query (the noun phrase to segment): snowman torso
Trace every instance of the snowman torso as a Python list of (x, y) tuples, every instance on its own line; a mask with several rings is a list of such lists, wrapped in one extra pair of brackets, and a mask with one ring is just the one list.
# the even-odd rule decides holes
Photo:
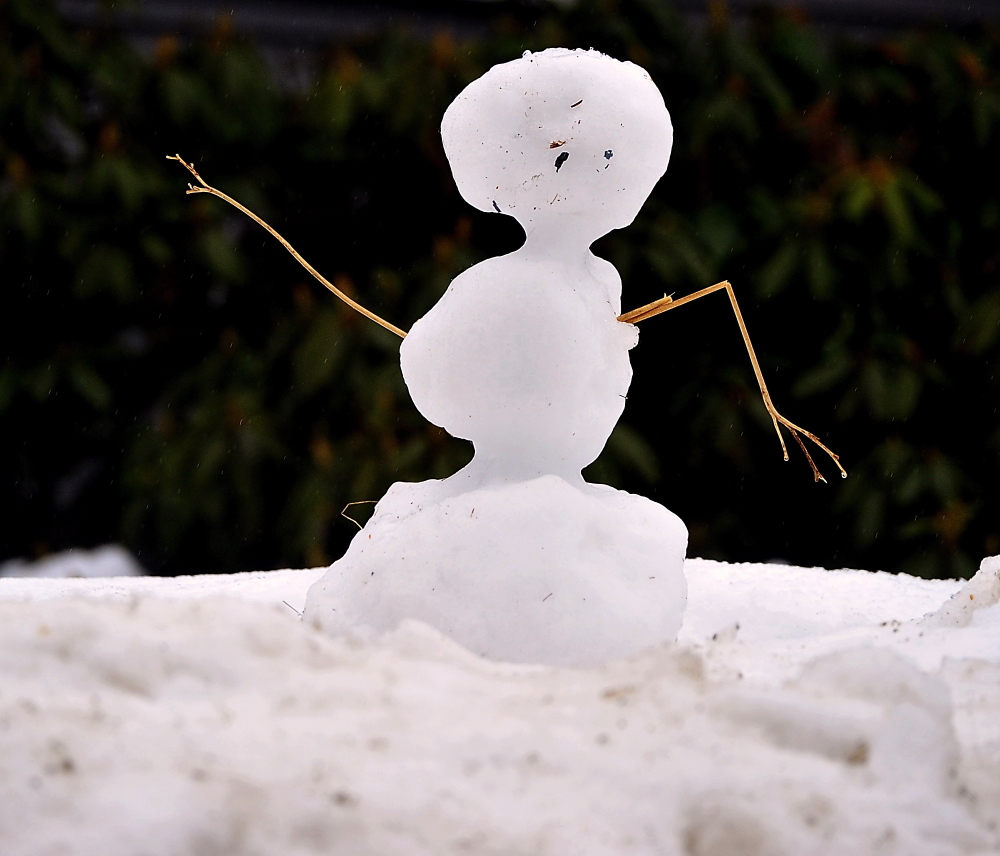
[(637, 328), (619, 322), (621, 281), (613, 266), (587, 252), (575, 263), (562, 259), (542, 258), (521, 251), (485, 261), (459, 275), (432, 310), (412, 327), (401, 349), (402, 371), (414, 402), (423, 415), (455, 436), (473, 441), (477, 453), (500, 459), (530, 459), (539, 473), (577, 472), (597, 457), (622, 412), (631, 377), (628, 351), (637, 341)]

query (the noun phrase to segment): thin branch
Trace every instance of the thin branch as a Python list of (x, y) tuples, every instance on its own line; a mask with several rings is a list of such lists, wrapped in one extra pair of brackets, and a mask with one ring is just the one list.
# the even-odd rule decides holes
[(666, 296), (651, 303), (626, 313), (619, 316), (617, 320), (634, 324), (667, 310), (666, 307), (674, 301), (672, 295)]
[(222, 199), (245, 214), (261, 226), (282, 244), (289, 253), (318, 281), (337, 297), (358, 312), (401, 338), (405, 338), (406, 332), (386, 321), (361, 305), (339, 289), (324, 277), (295, 250), (289, 242), (267, 223), (247, 208), (229, 196), (208, 184), (200, 175), (193, 165), (187, 162), (179, 155), (167, 156), (168, 160), (178, 161), (197, 180), (198, 185), (188, 184), (187, 195), (206, 193)]
[(364, 528), (358, 521), (351, 517), (346, 513), (348, 508), (356, 505), (367, 504), (377, 504), (378, 500), (367, 500), (363, 501), (353, 501), (346, 504), (341, 512), (341, 516), (358, 526), (359, 530)]
[(731, 284), (726, 280), (675, 300), (670, 297), (663, 298), (619, 316), (617, 320), (634, 324), (683, 305), (704, 296), (724, 289), (728, 296), (742, 335), (762, 396), (766, 409), (771, 417), (782, 448), (784, 459), (789, 460), (787, 448), (779, 426), (783, 425), (789, 430), (804, 454), (812, 470), (815, 481), (827, 481), (820, 472), (807, 448), (801, 439), (800, 434), (810, 440), (833, 460), (844, 479), (848, 475), (839, 460), (839, 456), (822, 443), (817, 436), (786, 419), (775, 408), (767, 388), (744, 321)]

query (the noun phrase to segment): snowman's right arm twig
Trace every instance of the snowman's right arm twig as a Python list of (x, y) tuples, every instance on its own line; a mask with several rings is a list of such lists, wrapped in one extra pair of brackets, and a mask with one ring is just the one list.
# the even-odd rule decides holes
[(676, 300), (671, 297), (666, 297), (618, 316), (619, 321), (635, 324), (659, 314), (673, 309), (699, 298), (724, 289), (727, 293), (738, 323), (767, 410), (770, 415), (780, 442), (785, 460), (789, 458), (785, 442), (779, 426), (784, 424), (803, 452), (812, 470), (815, 481), (825, 481), (803, 441), (800, 434), (812, 441), (832, 459), (844, 478), (848, 475), (839, 461), (839, 456), (822, 443), (817, 436), (786, 419), (774, 407), (766, 385), (731, 284), (727, 281), (723, 281)]
[(386, 321), (361, 305), (340, 290), (324, 277), (295, 250), (292, 245), (267, 223), (247, 208), (229, 196), (206, 183), (192, 164), (175, 154), (166, 158), (176, 161), (186, 168), (197, 181), (198, 185), (189, 184), (186, 194), (206, 193), (217, 197), (227, 202), (245, 214), (261, 226), (281, 243), (290, 254), (318, 281), (336, 296), (358, 312), (401, 338), (405, 338), (406, 332)]

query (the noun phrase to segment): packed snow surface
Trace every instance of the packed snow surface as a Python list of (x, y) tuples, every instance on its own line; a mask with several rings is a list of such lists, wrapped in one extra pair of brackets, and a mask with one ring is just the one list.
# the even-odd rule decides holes
[(296, 614), (322, 570), (282, 571), (221, 577), (82, 579), (0, 579), (0, 849), (5, 856), (72, 854), (311, 854), (568, 854), (719, 856), (738, 854), (1000, 854), (1000, 564), (990, 559), (970, 584), (870, 573), (687, 560), (689, 606), (678, 639), (587, 670), (484, 661), (423, 623), (409, 621), (385, 635), (328, 637)]

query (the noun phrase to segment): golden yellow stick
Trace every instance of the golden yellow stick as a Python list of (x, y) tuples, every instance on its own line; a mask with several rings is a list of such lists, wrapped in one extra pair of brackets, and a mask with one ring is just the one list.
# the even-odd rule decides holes
[(673, 302), (672, 296), (666, 296), (644, 306), (618, 316), (619, 321), (630, 323), (635, 323), (665, 311), (667, 306)]
[(367, 504), (377, 504), (377, 500), (366, 501), (354, 501), (347, 503), (340, 513), (341, 516), (358, 526), (359, 530), (364, 528), (358, 521), (351, 517), (346, 513), (348, 508), (356, 505)]
[(295, 250), (290, 243), (268, 224), (246, 207), (224, 193), (206, 183), (195, 168), (176, 154), (166, 159), (176, 161), (186, 168), (197, 181), (198, 185), (188, 184), (187, 194), (207, 193), (222, 199), (248, 216), (279, 241), (292, 256), (318, 281), (341, 300), (364, 316), (397, 335), (401, 338), (405, 338), (406, 332), (386, 321), (361, 305), (340, 290), (324, 277)]
[(617, 320), (634, 324), (683, 305), (704, 296), (724, 289), (727, 293), (755, 373), (765, 406), (771, 418), (780, 441), (785, 461), (789, 459), (787, 449), (779, 425), (785, 425), (803, 452), (812, 470), (815, 481), (827, 481), (820, 472), (799, 434), (808, 438), (827, 454), (835, 463), (844, 478), (848, 475), (839, 461), (839, 456), (822, 443), (817, 436), (786, 419), (774, 407), (757, 359), (741, 312), (732, 287), (728, 281), (723, 281), (676, 300), (671, 297), (665, 297), (619, 316)]

